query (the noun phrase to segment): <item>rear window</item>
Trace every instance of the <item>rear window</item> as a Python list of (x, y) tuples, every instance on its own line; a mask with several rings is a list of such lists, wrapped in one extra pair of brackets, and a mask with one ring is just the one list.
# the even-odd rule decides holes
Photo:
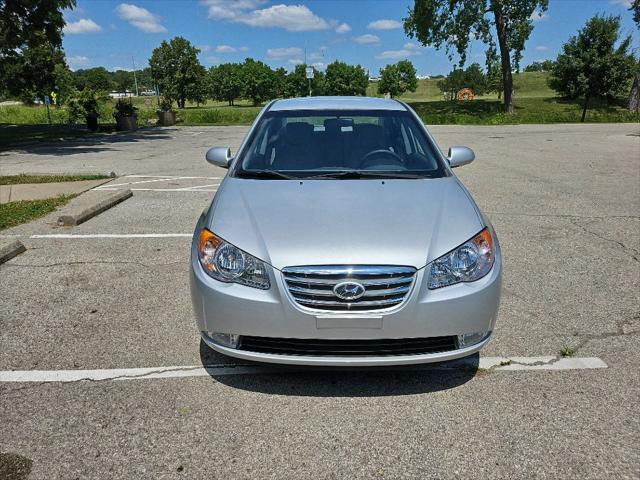
[(397, 173), (402, 172), (431, 177), (446, 175), (434, 146), (411, 114), (404, 111), (280, 111), (268, 112), (262, 117), (251, 136), (236, 167), (234, 174), (240, 175), (244, 172), (274, 171), (283, 173), (295, 178), (303, 178), (323, 173), (361, 171), (374, 171), (379, 175), (384, 172)]

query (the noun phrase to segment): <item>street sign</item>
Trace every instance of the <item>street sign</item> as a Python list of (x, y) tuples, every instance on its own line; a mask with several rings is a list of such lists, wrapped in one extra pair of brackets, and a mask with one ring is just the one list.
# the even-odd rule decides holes
[(309, 79), (313, 79), (314, 77), (314, 68), (312, 67), (306, 67), (306, 78)]
[(50, 97), (47, 95), (45, 95), (44, 99), (45, 105), (50, 105)]

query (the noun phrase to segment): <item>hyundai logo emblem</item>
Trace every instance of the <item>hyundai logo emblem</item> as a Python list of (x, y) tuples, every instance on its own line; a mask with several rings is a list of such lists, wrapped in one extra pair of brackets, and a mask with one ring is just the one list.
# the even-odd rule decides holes
[(343, 300), (350, 301), (356, 300), (362, 297), (365, 293), (365, 287), (361, 284), (356, 282), (346, 281), (347, 282), (338, 283), (333, 289), (334, 294), (339, 298)]

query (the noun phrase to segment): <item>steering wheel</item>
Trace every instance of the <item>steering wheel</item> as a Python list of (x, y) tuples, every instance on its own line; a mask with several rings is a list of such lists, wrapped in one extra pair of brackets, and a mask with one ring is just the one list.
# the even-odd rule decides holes
[(390, 150), (384, 149), (377, 149), (369, 152), (361, 158), (359, 168), (362, 169), (366, 169), (367, 163), (375, 156), (387, 156), (392, 165), (404, 166), (404, 162), (402, 158), (396, 153)]

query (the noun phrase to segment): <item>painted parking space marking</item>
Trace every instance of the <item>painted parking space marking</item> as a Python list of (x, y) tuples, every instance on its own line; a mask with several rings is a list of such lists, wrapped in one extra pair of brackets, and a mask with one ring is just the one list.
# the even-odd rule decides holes
[(49, 238), (54, 239), (98, 239), (102, 238), (107, 239), (134, 238), (167, 238), (192, 237), (193, 233), (141, 233), (139, 234), (37, 234), (31, 235), (27, 238), (34, 239), (45, 239)]
[[(199, 186), (193, 186), (195, 187), (179, 188), (161, 188), (157, 189), (149, 188), (129, 188), (129, 190), (134, 191), (138, 191), (167, 192), (188, 192), (192, 193), (207, 192), (215, 192), (215, 189), (208, 189), (204, 190)], [(112, 191), (121, 190), (118, 188), (101, 188), (98, 190), (105, 191)]]
[[(283, 373), (295, 371), (302, 372), (312, 372), (318, 369), (309, 370), (304, 367), (289, 366), (284, 369), (280, 367), (226, 364), (227, 365), (197, 366), (175, 366), (117, 369), (75, 370), (30, 370), (0, 371), (0, 382), (15, 383), (44, 383), (55, 382), (66, 383), (82, 381), (129, 380), (197, 377), (224, 375), (242, 375)], [(529, 371), (550, 370), (561, 371), (568, 370), (603, 369), (609, 366), (598, 357), (581, 357), (559, 358), (547, 356), (545, 357), (481, 357), (478, 368), (494, 371)], [(454, 369), (471, 362), (463, 360), (450, 365), (435, 365), (430, 370), (428, 366), (407, 366), (407, 370), (415, 370), (419, 367), (421, 371)]]
[(13, 239), (17, 238), (40, 239), (117, 239), (145, 239), (150, 238), (154, 239), (163, 238), (182, 238), (180, 237), (191, 238), (194, 233), (133, 233), (131, 234), (30, 234), (21, 235), (23, 234), (0, 234), (0, 239)]
[[(215, 188), (220, 184), (222, 177), (209, 177), (170, 175), (162, 176), (128, 175), (120, 178), (119, 183), (108, 183), (97, 187), (92, 190), (101, 191), (112, 191), (126, 188), (133, 191), (146, 192), (193, 192), (197, 193), (202, 192), (215, 192)], [(176, 183), (178, 185), (192, 182), (198, 179), (202, 184), (175, 187)], [(175, 182), (165, 187), (162, 186), (168, 182)], [(149, 186), (149, 184), (154, 184), (154, 186)]]

